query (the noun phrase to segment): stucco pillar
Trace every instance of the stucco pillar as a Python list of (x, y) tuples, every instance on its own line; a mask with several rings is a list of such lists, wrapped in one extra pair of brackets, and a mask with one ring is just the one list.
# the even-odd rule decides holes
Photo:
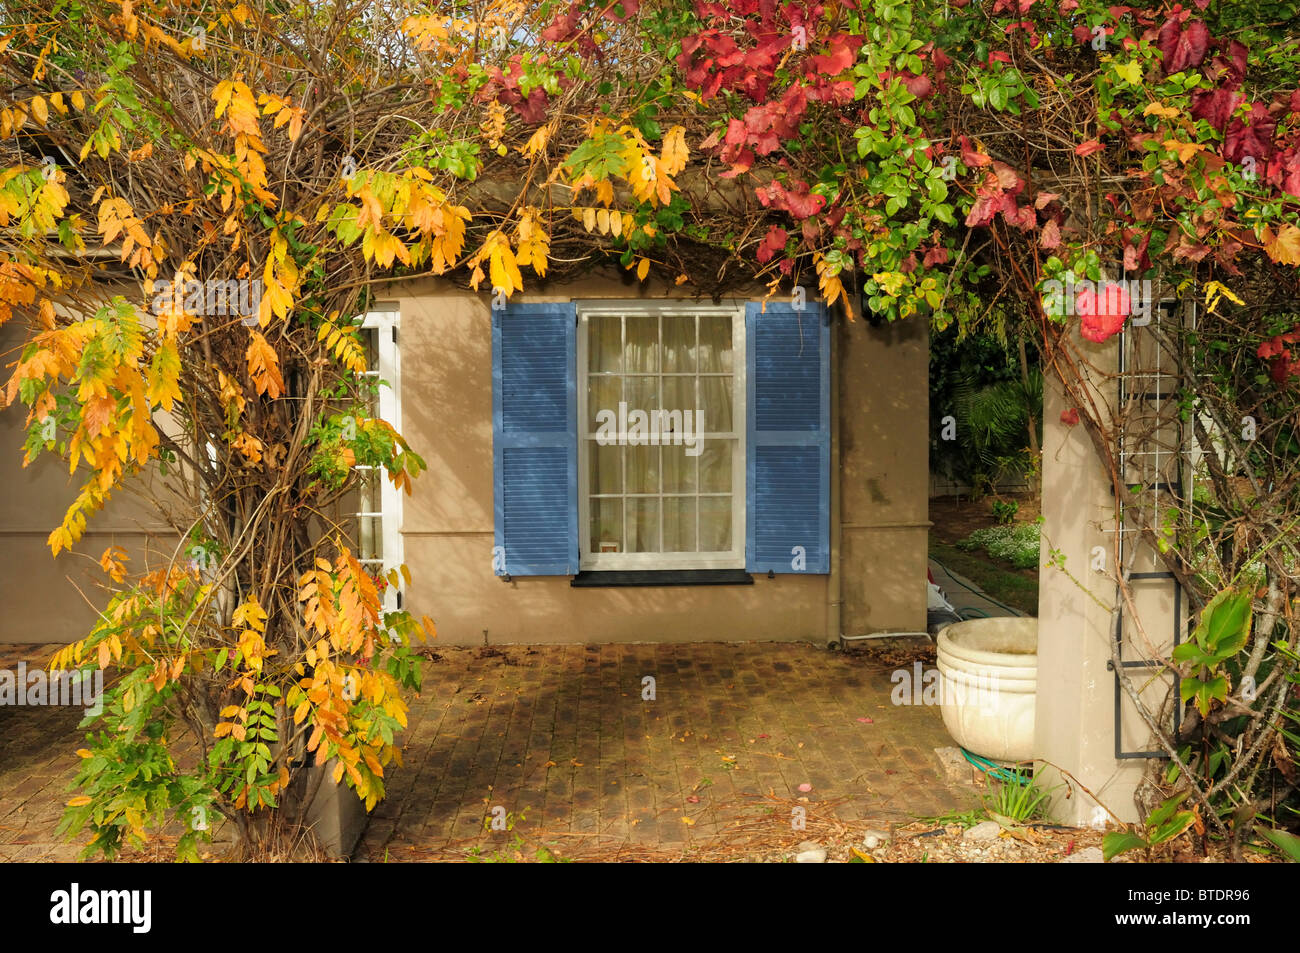
[[(1094, 569), (1095, 546), (1103, 546), (1110, 567), (1115, 503), (1108, 478), (1082, 423), (1071, 426), (1061, 421), (1061, 412), (1070, 409), (1051, 371), (1045, 380), (1042, 477), (1043, 563), (1054, 549), (1064, 556), (1064, 570), (1044, 565), (1040, 570), (1038, 670), (1035, 749), (1038, 760), (1036, 778), (1044, 789), (1069, 782), (1056, 768), (1063, 768), (1125, 822), (1138, 820), (1133, 794), (1147, 762), (1141, 760), (1118, 760), (1115, 756), (1115, 680), (1107, 665), (1111, 659), (1110, 640), (1114, 638), (1110, 608), (1115, 598), (1114, 575)], [(1103, 826), (1111, 816), (1075, 784), (1058, 788), (1052, 798), (1052, 817), (1061, 823), (1083, 826)], [(1100, 369), (1114, 369), (1118, 353), (1118, 338), (1104, 345), (1081, 344)], [(1103, 406), (1114, 406), (1114, 394), (1096, 393)], [(1101, 386), (1113, 391), (1113, 379)]]

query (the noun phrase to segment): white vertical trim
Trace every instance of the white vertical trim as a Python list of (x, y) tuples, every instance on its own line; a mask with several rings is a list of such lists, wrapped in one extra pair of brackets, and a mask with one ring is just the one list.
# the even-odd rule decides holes
[[(378, 416), (400, 433), (402, 428), (401, 411), (400, 353), (397, 341), (397, 331), (400, 324), (400, 311), (370, 311), (363, 316), (362, 328), (375, 329), (378, 361), (378, 375), (380, 380), (387, 383), (380, 386), (378, 396)], [(402, 534), (402, 493), (384, 473), (378, 481), (380, 493), (383, 575), (405, 563)], [(386, 613), (398, 610), (398, 589), (390, 584), (384, 594), (384, 606)]]

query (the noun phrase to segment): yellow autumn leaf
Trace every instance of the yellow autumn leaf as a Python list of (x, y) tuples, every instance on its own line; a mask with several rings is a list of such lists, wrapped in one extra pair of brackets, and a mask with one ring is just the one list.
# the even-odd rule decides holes
[(503, 235), (497, 232), (489, 243), (489, 276), (494, 288), (501, 289), (508, 294), (515, 290), (523, 291), (522, 276), (513, 251)]
[(1214, 314), (1220, 299), (1225, 298), (1239, 305), (1244, 305), (1243, 301), (1232, 292), (1228, 287), (1217, 281), (1209, 281), (1206, 286), (1206, 295), (1205, 299), (1207, 311)]
[(1157, 102), (1152, 102), (1143, 110), (1143, 115), (1155, 115), (1162, 118), (1171, 118), (1179, 115), (1179, 110)]
[(649, 272), (650, 266), (650, 261), (646, 258), (642, 258), (637, 266), (636, 273), (639, 280), (644, 281)]
[(88, 795), (79, 795), (70, 799), (66, 802), (66, 806), (71, 807), (79, 807), (89, 805), (93, 801)]
[(1269, 257), (1280, 264), (1287, 265), (1300, 265), (1300, 227), (1289, 223), (1281, 226), (1275, 236), (1270, 230), (1265, 232), (1265, 250)]
[(48, 118), (48, 108), (44, 99), (39, 96), (35, 96), (30, 102), (32, 114), (38, 124), (44, 126)]
[(1167, 139), (1162, 143), (1166, 148), (1176, 152), (1180, 162), (1185, 163), (1196, 153), (1205, 149), (1202, 144), (1191, 142), (1183, 142), (1173, 139)]
[(536, 130), (527, 142), (520, 150), (523, 155), (530, 158), (541, 153), (545, 150), (549, 138), (550, 128), (548, 125), (543, 125)]
[(250, 376), (259, 394), (266, 394), (274, 400), (284, 392), (284, 384), (280, 371), (278, 357), (274, 349), (261, 333), (252, 330), (246, 356)]
[(265, 631), (265, 623), (268, 615), (255, 598), (250, 598), (235, 609), (232, 619), (232, 625), (237, 627), (242, 626), (261, 632)]
[(663, 140), (660, 165), (663, 172), (668, 175), (675, 175), (685, 168), (689, 159), (689, 150), (685, 141), (685, 129), (681, 126), (673, 126)]

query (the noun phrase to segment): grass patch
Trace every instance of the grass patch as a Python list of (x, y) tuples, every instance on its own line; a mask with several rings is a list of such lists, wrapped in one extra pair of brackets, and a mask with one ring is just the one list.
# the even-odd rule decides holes
[(965, 552), (952, 545), (938, 541), (932, 536), (929, 543), (929, 553), (935, 560), (954, 572), (970, 580), (992, 598), (1032, 615), (1037, 615), (1039, 585), (1037, 575), (1019, 570), (989, 555)]

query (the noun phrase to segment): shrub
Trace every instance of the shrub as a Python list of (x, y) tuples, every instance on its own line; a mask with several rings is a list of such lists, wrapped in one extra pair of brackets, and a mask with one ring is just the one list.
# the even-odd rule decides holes
[(991, 509), (996, 523), (1002, 525), (1010, 525), (1013, 521), (1019, 507), (1017, 502), (1013, 501), (1006, 502), (1002, 501), (993, 501)]

